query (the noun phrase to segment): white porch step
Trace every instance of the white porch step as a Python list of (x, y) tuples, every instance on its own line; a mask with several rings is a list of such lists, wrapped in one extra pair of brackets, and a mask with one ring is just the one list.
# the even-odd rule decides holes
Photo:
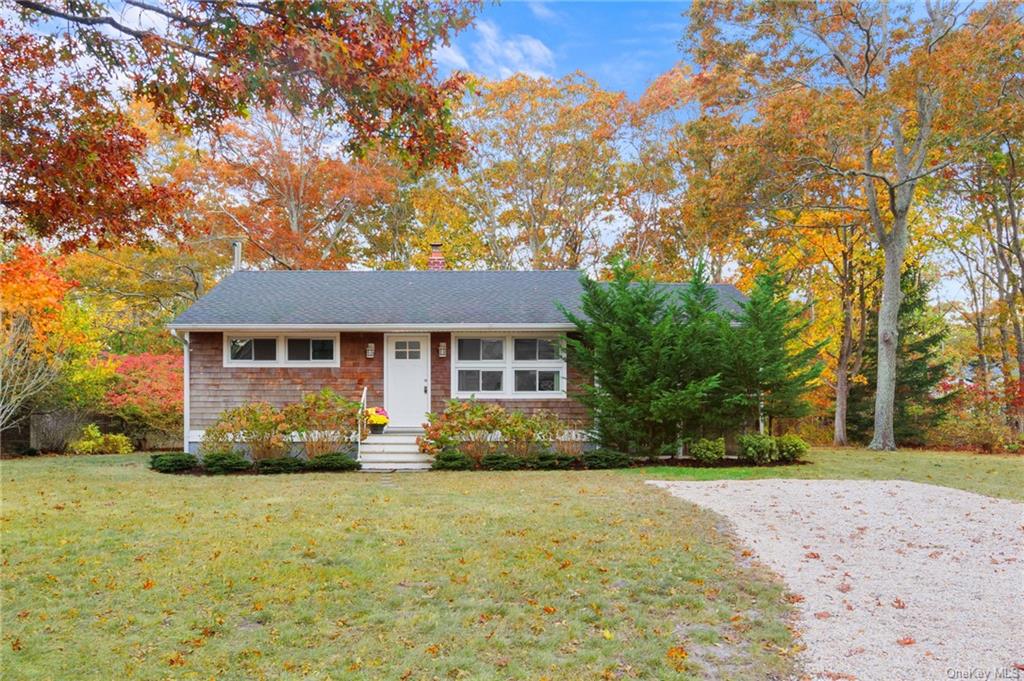
[(417, 462), (369, 462), (363, 461), (361, 471), (372, 472), (403, 471), (425, 471), (430, 470), (430, 464)]
[(391, 451), (381, 452), (368, 452), (363, 449), (361, 459), (364, 464), (368, 462), (409, 462), (430, 463), (430, 458), (426, 455), (419, 452), (395, 452)]
[(362, 469), (368, 471), (413, 470), (427, 470), (430, 466), (430, 457), (420, 452), (416, 438), (423, 433), (419, 430), (404, 432), (387, 432), (383, 434), (370, 434), (360, 445)]
[(411, 452), (415, 452), (419, 451), (419, 447), (415, 442), (389, 443), (363, 442), (360, 448), (362, 452), (406, 451)]

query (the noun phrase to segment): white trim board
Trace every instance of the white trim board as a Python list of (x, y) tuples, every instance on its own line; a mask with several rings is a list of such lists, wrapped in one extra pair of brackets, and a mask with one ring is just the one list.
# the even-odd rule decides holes
[[(286, 333), (248, 332), (223, 332), (221, 341), (222, 347), (222, 365), (226, 368), (265, 368), (282, 367), (303, 369), (314, 368), (339, 368), (341, 364), (341, 356), (340, 334), (324, 331), (319, 333), (297, 332)], [(262, 338), (273, 338), (276, 342), (276, 359), (272, 361), (244, 360), (234, 360), (230, 358), (229, 339), (239, 337)], [(333, 342), (333, 360), (287, 360), (287, 340), (291, 338), (303, 338), (329, 340)]]
[(272, 324), (256, 325), (248, 323), (244, 324), (167, 324), (168, 329), (190, 331), (264, 333), (327, 331), (348, 331), (393, 332), (398, 333), (424, 331), (524, 331), (528, 330), (549, 331), (571, 331), (575, 329), (575, 325), (568, 323), (445, 323), (411, 324), (390, 323), (384, 324)]

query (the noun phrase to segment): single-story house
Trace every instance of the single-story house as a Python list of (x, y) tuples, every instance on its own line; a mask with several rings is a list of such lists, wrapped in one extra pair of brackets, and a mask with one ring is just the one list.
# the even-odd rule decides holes
[[(187, 450), (195, 452), (204, 432), (223, 410), (257, 400), (282, 405), (300, 400), (304, 394), (326, 387), (357, 401), (365, 388), (368, 406), (383, 406), (390, 414), (389, 441), (413, 457), (416, 436), (428, 412), (442, 410), (447, 399), (460, 397), (491, 401), (522, 411), (549, 410), (569, 420), (585, 421), (585, 409), (573, 398), (583, 380), (564, 359), (557, 339), (573, 329), (557, 306), (579, 312), (582, 289), (579, 271), (455, 271), (434, 269), (422, 271), (236, 271), (228, 276), (169, 325), (185, 346), (184, 430)], [(734, 310), (743, 295), (730, 285), (715, 285), (723, 307)]]

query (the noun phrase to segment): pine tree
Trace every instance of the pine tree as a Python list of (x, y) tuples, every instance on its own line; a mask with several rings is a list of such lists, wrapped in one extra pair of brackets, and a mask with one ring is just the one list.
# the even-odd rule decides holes
[[(939, 350), (948, 334), (948, 328), (941, 316), (930, 310), (927, 301), (931, 286), (917, 267), (908, 267), (900, 278), (903, 297), (898, 325), (897, 372), (894, 431), (898, 445), (921, 446), (925, 444), (927, 431), (941, 420), (953, 395), (936, 396), (936, 387), (949, 372), (949, 361), (941, 359)], [(848, 427), (851, 439), (858, 442), (867, 442), (871, 437), (874, 422), (873, 413), (877, 360), (877, 345), (867, 344), (860, 377), (851, 386), (848, 410)], [(877, 337), (877, 327), (869, 328), (868, 337)]]
[[(682, 424), (695, 421), (705, 405), (708, 394), (717, 386), (718, 376), (703, 376), (695, 380), (693, 367), (699, 363), (699, 348), (708, 342), (696, 340), (701, 334), (683, 329), (685, 317), (670, 290), (646, 280), (638, 280), (628, 261), (613, 263), (611, 282), (598, 282), (583, 278), (582, 316), (562, 310), (577, 329), (566, 338), (568, 360), (594, 380), (583, 384), (580, 399), (591, 415), (597, 440), (605, 447), (637, 456), (674, 453), (679, 444)], [(707, 304), (702, 294), (699, 300), (688, 301), (694, 312)], [(701, 322), (714, 323), (700, 313)]]
[(824, 369), (824, 364), (817, 359), (821, 345), (805, 345), (800, 339), (810, 322), (804, 318), (804, 308), (792, 302), (777, 267), (774, 263), (766, 272), (757, 276), (749, 298), (734, 319), (734, 323), (723, 336), (724, 347), (721, 355), (727, 358), (720, 388), (723, 406), (733, 411), (735, 426), (742, 430), (756, 423), (760, 432), (769, 432), (773, 418), (796, 418), (807, 413), (809, 406), (804, 398)]

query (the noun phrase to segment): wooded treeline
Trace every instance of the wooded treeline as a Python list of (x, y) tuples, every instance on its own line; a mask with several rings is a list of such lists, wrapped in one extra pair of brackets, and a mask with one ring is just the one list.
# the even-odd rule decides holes
[[(680, 46), (680, 65), (656, 79), (636, 101), (605, 89), (581, 72), (553, 80), (519, 75), (493, 83), (465, 74), (439, 76), (431, 52), (470, 22), (477, 4), (414, 2), (242, 3), (125, 3), (162, 17), (159, 30), (128, 23), (106, 4), (19, 1), (19, 18), (0, 20), (0, 128), (4, 322), (4, 422), (29, 411), (70, 405), (173, 426), (175, 403), (146, 401), (145, 365), (172, 366), (179, 347), (161, 326), (227, 274), (231, 240), (243, 239), (248, 268), (423, 268), (432, 242), (440, 242), (451, 269), (580, 268), (604, 277), (614, 258), (628, 257), (645, 277), (683, 281), (702, 263), (712, 280), (733, 282), (746, 291), (772, 261), (808, 311), (801, 344), (818, 348), (826, 367), (814, 394), (815, 415), (793, 424), (818, 441), (864, 441), (881, 450), (903, 444), (994, 448), (1017, 447), (1024, 426), (1024, 255), (1021, 237), (1024, 31), (1020, 4), (994, 2), (980, 5), (943, 0), (905, 9), (882, 3), (694, 3)], [(150, 372), (173, 384), (181, 374)]]

